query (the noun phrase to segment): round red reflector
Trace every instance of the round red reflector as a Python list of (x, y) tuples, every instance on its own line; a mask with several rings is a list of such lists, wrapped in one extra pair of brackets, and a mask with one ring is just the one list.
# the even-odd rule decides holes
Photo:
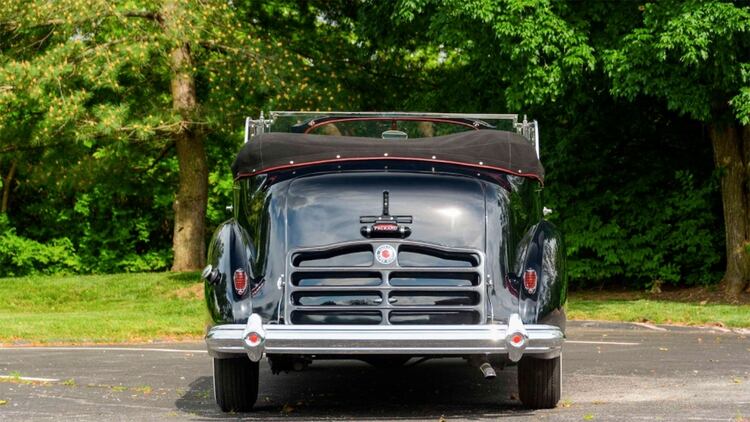
[(242, 295), (246, 292), (247, 288), (247, 276), (244, 270), (238, 268), (234, 273), (233, 280), (235, 289), (238, 295)]
[(260, 342), (260, 336), (256, 333), (250, 333), (247, 338), (250, 344), (256, 344)]
[(512, 336), (511, 341), (514, 344), (519, 344), (523, 341), (523, 337), (519, 334), (516, 334)]
[(523, 279), (524, 281), (524, 286), (528, 293), (532, 294), (536, 291), (537, 285), (537, 272), (533, 269), (530, 268), (525, 271)]

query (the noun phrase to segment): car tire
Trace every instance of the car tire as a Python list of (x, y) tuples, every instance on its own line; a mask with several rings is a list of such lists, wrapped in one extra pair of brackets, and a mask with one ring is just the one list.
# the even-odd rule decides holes
[(247, 357), (242, 358), (220, 359), (213, 359), (213, 367), (214, 371), (213, 382), (215, 398), (217, 405), (225, 412), (244, 412), (251, 411), (257, 399), (259, 380), (259, 363), (250, 361)]
[(554, 408), (560, 400), (562, 377), (561, 378), (562, 355), (552, 359), (540, 359), (527, 356), (518, 361), (518, 378), (519, 396), (520, 400), (525, 407), (532, 409), (545, 409)]

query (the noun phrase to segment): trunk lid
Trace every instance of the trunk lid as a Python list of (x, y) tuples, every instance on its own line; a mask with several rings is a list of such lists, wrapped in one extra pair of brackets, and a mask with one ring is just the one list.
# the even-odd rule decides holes
[(483, 185), (479, 180), (457, 176), (381, 172), (377, 173), (348, 173), (330, 174), (299, 178), (290, 184), (287, 200), (287, 220), (288, 248), (312, 247), (364, 239), (361, 232), (360, 216), (379, 216), (383, 209), (383, 192), (388, 190), (390, 215), (412, 216), (412, 223), (406, 224), (411, 230), (408, 240), (430, 243), (450, 247), (485, 250), (485, 203)]
[[(484, 285), (485, 203), (483, 185), (479, 181), (464, 177), (382, 172), (378, 173), (341, 173), (298, 178), (290, 184), (286, 203), (288, 259), (285, 319), (293, 324), (476, 324), (484, 319)], [(384, 210), (384, 191), (388, 191), (389, 215), (403, 217), (411, 232), (407, 238), (367, 237), (362, 235), (362, 217), (380, 216)]]

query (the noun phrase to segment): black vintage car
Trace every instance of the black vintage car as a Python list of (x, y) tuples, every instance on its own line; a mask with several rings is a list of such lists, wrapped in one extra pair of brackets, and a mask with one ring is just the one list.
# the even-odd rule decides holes
[(544, 218), (541, 198), (544, 170), (538, 158), (537, 122), (520, 121), (516, 115), (408, 113), (332, 113), (272, 112), (269, 119), (247, 120), (246, 142), (233, 164), (234, 184), (233, 218), (221, 225), (213, 236), (204, 273), (206, 299), (212, 322), (205, 339), (214, 363), (215, 399), (223, 411), (251, 411), (259, 390), (259, 363), (265, 355), (273, 373), (303, 369), (316, 359), (359, 359), (380, 366), (398, 366), (413, 358), (463, 357), (487, 378), (495, 377), (494, 369), (517, 364), (520, 401), (529, 408), (552, 408), (559, 402), (561, 387), (561, 356), (565, 325), (564, 305), (567, 291), (564, 247), (560, 233)]

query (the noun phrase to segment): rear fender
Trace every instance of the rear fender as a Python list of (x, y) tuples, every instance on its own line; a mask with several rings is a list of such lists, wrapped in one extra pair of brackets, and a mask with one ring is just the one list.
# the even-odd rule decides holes
[[(245, 229), (233, 218), (219, 225), (211, 240), (208, 255), (208, 262), (215, 274), (205, 279), (205, 296), (209, 312), (214, 323), (236, 323), (247, 319), (252, 312), (252, 292), (258, 281), (250, 264), (255, 256), (255, 251), (249, 235)], [(239, 269), (244, 270), (247, 275), (248, 287), (242, 295), (238, 294), (233, 285), (233, 274)]]
[[(562, 235), (552, 223), (544, 220), (530, 228), (519, 245), (518, 258), (513, 273), (509, 276), (515, 279), (511, 283), (518, 287), (518, 301), (519, 313), (524, 323), (556, 325), (564, 331), (565, 323), (564, 305), (567, 295), (567, 280), (565, 268), (565, 248)], [(530, 291), (524, 286), (523, 277), (527, 270), (535, 270), (537, 277), (537, 286), (534, 291)]]

